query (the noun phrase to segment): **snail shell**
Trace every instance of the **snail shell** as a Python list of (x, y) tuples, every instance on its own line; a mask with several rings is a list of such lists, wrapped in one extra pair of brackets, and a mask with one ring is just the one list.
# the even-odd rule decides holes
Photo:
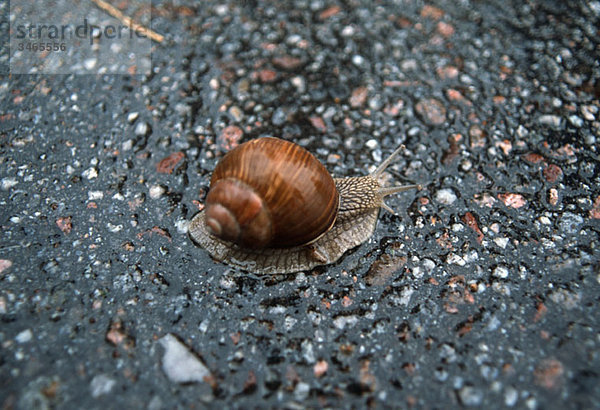
[(390, 210), (383, 201), (386, 195), (418, 187), (414, 185), (384, 188), (379, 181), (380, 175), (399, 152), (400, 147), (370, 175), (345, 178), (333, 178), (319, 161), (301, 146), (276, 138), (259, 138), (240, 145), (224, 156), (213, 172), (210, 189), (205, 202), (206, 207), (191, 219), (188, 229), (191, 239), (204, 248), (217, 260), (257, 273), (288, 273), (311, 269), (316, 266), (335, 262), (348, 250), (366, 241), (374, 232), (380, 207)]
[(211, 177), (211, 187), (206, 199), (206, 212), (205, 221), (210, 232), (214, 235), (246, 248), (264, 248), (268, 247), (283, 248), (306, 244), (315, 240), (330, 228), (336, 220), (339, 204), (339, 196), (333, 178), (316, 158), (302, 147), (284, 140), (272, 138), (259, 138), (240, 145), (231, 151), (218, 163)]

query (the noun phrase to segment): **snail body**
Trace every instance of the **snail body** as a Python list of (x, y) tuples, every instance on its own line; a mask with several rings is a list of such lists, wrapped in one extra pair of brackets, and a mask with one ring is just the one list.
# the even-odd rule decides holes
[(385, 196), (416, 187), (416, 185), (384, 187), (378, 178), (396, 155), (400, 152), (400, 147), (372, 173), (365, 176), (342, 178), (333, 178), (316, 158), (302, 147), (281, 139), (267, 137), (253, 140), (240, 145), (225, 155), (217, 165), (211, 177), (210, 189), (205, 202), (205, 209), (196, 214), (189, 223), (188, 232), (193, 241), (204, 248), (216, 259), (252, 272), (261, 273), (292, 273), (335, 262), (348, 250), (366, 241), (374, 232), (380, 207), (390, 210), (383, 201)]

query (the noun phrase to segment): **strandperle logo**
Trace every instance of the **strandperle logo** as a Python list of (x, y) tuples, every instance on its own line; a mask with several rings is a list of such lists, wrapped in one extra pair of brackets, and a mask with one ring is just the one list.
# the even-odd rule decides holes
[[(10, 74), (105, 74), (148, 75), (151, 70), (151, 52), (154, 33), (140, 22), (150, 25), (150, 0), (137, 0), (127, 3), (129, 8), (118, 9), (103, 0), (57, 2), (51, 8), (46, 1), (37, 2), (29, 0), (10, 0), (10, 14), (6, 22), (10, 24), (10, 37), (8, 67)], [(129, 17), (125, 12), (131, 13), (135, 19)]]
[(15, 36), (17, 40), (27, 39), (30, 40), (58, 40), (89, 39), (89, 44), (91, 45), (103, 38), (110, 39), (122, 39), (127, 37), (131, 40), (135, 35), (139, 38), (147, 38), (144, 34), (140, 33), (125, 25), (113, 25), (109, 24), (103, 27), (93, 24), (89, 24), (87, 18), (84, 18), (83, 23), (79, 25), (75, 26), (67, 24), (60, 25), (50, 24), (21, 24), (16, 26), (16, 32)]

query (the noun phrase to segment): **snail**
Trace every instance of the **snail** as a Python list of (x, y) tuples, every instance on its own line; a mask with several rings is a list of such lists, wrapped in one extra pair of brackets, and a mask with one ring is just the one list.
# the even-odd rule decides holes
[(398, 148), (369, 175), (334, 179), (322, 164), (310, 153), (298, 145), (278, 138), (264, 137), (241, 144), (226, 154), (214, 168), (204, 209), (192, 217), (188, 227), (189, 235), (194, 242), (204, 248), (217, 260), (256, 273), (289, 273), (309, 270), (316, 266), (334, 263), (347, 251), (366, 241), (374, 232), (380, 207), (394, 213), (384, 202), (384, 196), (419, 187), (415, 185), (384, 187), (380, 181), (381, 174), (402, 149)]

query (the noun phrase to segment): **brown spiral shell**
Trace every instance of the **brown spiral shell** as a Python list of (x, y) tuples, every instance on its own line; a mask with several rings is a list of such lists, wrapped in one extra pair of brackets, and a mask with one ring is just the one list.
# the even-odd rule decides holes
[(211, 187), (206, 199), (205, 220), (208, 231), (221, 239), (235, 243), (246, 248), (285, 248), (312, 243), (328, 231), (335, 222), (339, 206), (339, 195), (332, 177), (321, 163), (305, 149), (288, 141), (269, 137), (252, 140), (240, 145), (225, 155), (215, 168), (211, 180)]

